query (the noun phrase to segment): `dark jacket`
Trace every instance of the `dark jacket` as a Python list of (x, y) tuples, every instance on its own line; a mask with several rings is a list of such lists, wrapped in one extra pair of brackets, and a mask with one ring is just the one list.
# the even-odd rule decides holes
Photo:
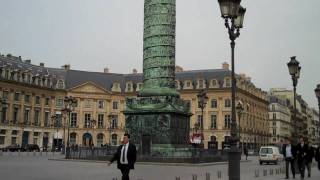
[(316, 150), (315, 156), (315, 160), (319, 162), (320, 164), (320, 148), (319, 146)]
[[(286, 152), (286, 150), (287, 144), (283, 144), (282, 149), (282, 153), (285, 159), (287, 157)], [(296, 159), (296, 154), (295, 145), (294, 147), (291, 143), (291, 153), (294, 159), (295, 157)]]
[(302, 148), (300, 142), (299, 144), (297, 144), (296, 148), (297, 158), (299, 162), (303, 161), (304, 159), (305, 161), (308, 153), (308, 145), (306, 144), (305, 143), (303, 147)]
[[(136, 161), (136, 154), (137, 154), (135, 145), (131, 143), (129, 143), (128, 152), (127, 150), (127, 155), (128, 165), (130, 169), (134, 169), (134, 164)], [(122, 166), (126, 166), (120, 163), (121, 153), (121, 152), (123, 145), (120, 145), (117, 149), (116, 153), (114, 155), (110, 161), (110, 162), (114, 162), (116, 159), (117, 163), (117, 166), (120, 170)]]
[(308, 146), (308, 151), (306, 157), (306, 161), (307, 163), (311, 163), (313, 158), (315, 154), (314, 152), (314, 148), (312, 146)]

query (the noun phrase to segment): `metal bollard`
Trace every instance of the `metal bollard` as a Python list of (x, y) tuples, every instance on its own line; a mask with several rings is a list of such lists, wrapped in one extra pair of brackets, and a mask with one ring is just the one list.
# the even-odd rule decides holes
[(176, 177), (175, 180), (180, 180), (180, 177)]
[(197, 175), (195, 174), (192, 175), (192, 180), (197, 180)]
[(112, 180), (117, 180), (117, 178), (112, 178)]
[(276, 169), (276, 174), (279, 175), (280, 173), (279, 174), (279, 169)]
[(3, 152), (4, 151), (0, 150), (0, 156), (3, 156)]
[(219, 171), (217, 173), (217, 178), (220, 179), (222, 178), (222, 173), (223, 172)]
[(274, 174), (273, 169), (270, 169), (269, 172), (270, 175), (272, 176)]
[(206, 173), (206, 180), (210, 180), (210, 175), (211, 177), (210, 173)]
[(263, 176), (267, 176), (267, 170), (265, 168), (263, 171)]
[(255, 176), (256, 178), (259, 177), (259, 170), (255, 170)]
[(40, 156), (42, 156), (42, 151), (40, 151)]
[(48, 154), (46, 150), (45, 154), (47, 157)]
[(34, 150), (33, 152), (33, 156), (36, 156), (36, 152)]
[(19, 149), (18, 151), (18, 155), (20, 158), (21, 153)]

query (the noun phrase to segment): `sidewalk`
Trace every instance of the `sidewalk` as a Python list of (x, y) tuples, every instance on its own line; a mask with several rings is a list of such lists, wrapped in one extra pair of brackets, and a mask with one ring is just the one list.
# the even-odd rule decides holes
[[(304, 180), (320, 180), (320, 172), (318, 168), (314, 167), (313, 167), (311, 171), (311, 176), (309, 179), (307, 176), (307, 170), (306, 172)], [(257, 180), (284, 180), (285, 178), (285, 174), (281, 173), (283, 174), (276, 175), (274, 176), (270, 176), (269, 174), (266, 176), (259, 177), (255, 178), (252, 179)], [(296, 180), (300, 180), (300, 174), (297, 174), (295, 178)], [(293, 179), (291, 174), (290, 173), (289, 179)]]

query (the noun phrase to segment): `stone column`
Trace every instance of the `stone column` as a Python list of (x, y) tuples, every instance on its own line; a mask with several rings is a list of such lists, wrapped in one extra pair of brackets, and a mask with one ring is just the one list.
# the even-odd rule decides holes
[(174, 96), (179, 97), (179, 93), (175, 89), (175, 37), (176, 15), (176, 0), (145, 0), (144, 9), (144, 34), (143, 57), (143, 77), (144, 77), (142, 90), (139, 92), (139, 96), (143, 97), (158, 96)]

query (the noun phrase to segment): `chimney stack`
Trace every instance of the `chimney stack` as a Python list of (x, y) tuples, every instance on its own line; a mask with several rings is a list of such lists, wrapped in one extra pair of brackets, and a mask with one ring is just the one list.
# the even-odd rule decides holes
[(25, 63), (30, 64), (31, 64), (31, 60), (25, 60)]
[(182, 67), (177, 65), (175, 68), (175, 71), (178, 72), (183, 72), (183, 68)]
[(40, 65), (40, 67), (44, 67), (44, 63), (41, 62)]
[(70, 70), (70, 66), (71, 68), (70, 64), (66, 64), (61, 67), (61, 68), (65, 70)]
[(134, 68), (132, 71), (133, 74), (137, 74), (138, 73), (137, 69)]
[(225, 61), (222, 65), (222, 69), (227, 70), (229, 70), (229, 64), (226, 62)]
[(104, 73), (109, 73), (109, 68), (107, 67), (105, 68), (104, 69)]

